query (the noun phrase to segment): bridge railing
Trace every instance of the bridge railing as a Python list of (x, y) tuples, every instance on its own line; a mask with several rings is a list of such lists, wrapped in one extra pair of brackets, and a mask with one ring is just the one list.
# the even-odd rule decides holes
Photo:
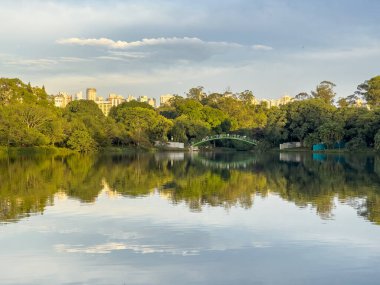
[(250, 138), (244, 135), (244, 136), (239, 135), (235, 134), (230, 134), (226, 133), (228, 134), (221, 134), (209, 136), (207, 136), (203, 138), (199, 141), (192, 142), (191, 145), (198, 144), (202, 142), (211, 141), (211, 140), (220, 139), (235, 139), (244, 141), (257, 144), (256, 143), (256, 140)]

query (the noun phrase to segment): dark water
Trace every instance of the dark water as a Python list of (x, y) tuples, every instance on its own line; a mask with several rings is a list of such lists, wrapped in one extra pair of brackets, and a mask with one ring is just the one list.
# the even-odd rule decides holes
[(1, 158), (0, 166), (0, 284), (293, 284), (380, 284), (380, 157), (366, 155), (334, 156), (303, 154), (278, 154), (259, 156), (249, 153), (223, 154), (205, 154), (159, 153), (122, 156), (74, 156), (66, 158), (38, 157)]

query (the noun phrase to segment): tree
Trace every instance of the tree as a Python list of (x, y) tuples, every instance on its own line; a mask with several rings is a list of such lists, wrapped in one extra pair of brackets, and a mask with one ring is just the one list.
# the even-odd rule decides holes
[(43, 88), (33, 87), (29, 84), (23, 83), (20, 79), (16, 78), (11, 79), (7, 78), (0, 78), (0, 105), (6, 105), (15, 103), (19, 103), (36, 104), (42, 106), (48, 107), (53, 107), (53, 103), (48, 100), (48, 96)]
[(244, 102), (244, 103), (249, 105), (254, 104), (255, 100), (255, 96), (254, 96), (252, 91), (248, 90), (246, 90), (242, 92), (237, 94), (238, 99)]
[(380, 151), (380, 129), (376, 134), (374, 140), (374, 147), (376, 151)]
[(320, 126), (318, 129), (319, 136), (324, 143), (330, 147), (334, 145), (335, 143), (340, 141), (342, 140), (344, 131), (342, 123), (331, 121), (329, 121)]
[(302, 92), (298, 94), (295, 96), (296, 101), (297, 100), (304, 100), (309, 99), (311, 98), (311, 94), (310, 96), (307, 92)]
[(111, 145), (115, 135), (109, 130), (113, 130), (112, 124), (115, 122), (106, 118), (95, 102), (88, 100), (79, 100), (70, 102), (66, 107), (64, 111), (64, 117), (69, 124), (68, 133), (69, 137), (73, 131), (77, 130), (86, 131), (97, 144), (98, 145), (103, 147)]
[(316, 90), (311, 92), (313, 97), (319, 99), (323, 100), (325, 103), (332, 104), (334, 100), (334, 98), (336, 94), (333, 89), (336, 85), (333, 83), (329, 81), (322, 81), (316, 88)]
[(139, 145), (149, 145), (156, 140), (166, 140), (168, 132), (172, 126), (172, 122), (164, 117), (160, 115), (154, 110), (148, 109), (149, 108), (135, 107), (131, 108), (124, 105), (117, 106), (112, 114), (110, 114), (119, 126), (122, 127), (125, 132), (134, 144)]
[(202, 113), (203, 105), (198, 101), (194, 99), (183, 99), (181, 100), (177, 100), (174, 105), (178, 113), (178, 115), (186, 115), (192, 118), (197, 120), (202, 118)]
[(223, 121), (224, 121), (229, 117), (219, 109), (212, 108), (208, 106), (203, 106), (201, 112), (202, 114), (201, 119), (205, 122), (209, 124), (210, 128), (214, 129), (219, 128)]
[(205, 92), (204, 93), (204, 88), (203, 86), (199, 86), (197, 87), (191, 88), (186, 95), (187, 95), (187, 98), (199, 101), (203, 101), (201, 100), (207, 97), (207, 96)]
[(359, 85), (358, 84), (357, 91), (354, 93), (359, 96), (360, 96), (367, 101), (367, 102), (371, 107), (375, 107), (380, 106), (380, 76), (377, 76), (370, 79)]
[(53, 117), (52, 113), (47, 110), (46, 108), (35, 105), (19, 104), (14, 106), (14, 111), (23, 125), (29, 129), (34, 128), (38, 129), (42, 127), (46, 122), (52, 121)]
[(68, 147), (76, 151), (81, 152), (90, 152), (96, 150), (97, 146), (97, 143), (96, 143), (88, 132), (84, 130), (75, 130), (71, 135), (68, 141), (67, 142)]
[(110, 117), (115, 116), (114, 112), (118, 109), (127, 108), (135, 108), (137, 107), (144, 108), (152, 110), (154, 110), (154, 108), (152, 106), (145, 102), (141, 102), (134, 100), (133, 100), (129, 102), (124, 102), (116, 107), (112, 107), (109, 114)]
[(199, 119), (195, 119), (190, 117), (186, 115), (182, 115), (175, 119), (173, 127), (170, 132), (170, 134), (174, 140), (184, 142), (188, 142), (192, 140), (197, 140), (202, 138), (210, 134), (210, 125), (207, 123)]
[(217, 93), (212, 93), (210, 94), (202, 100), (202, 104), (205, 105), (207, 105), (213, 108), (217, 108), (219, 102), (223, 96), (223, 94)]
[(349, 105), (349, 103), (346, 98), (340, 98), (337, 102), (339, 107), (342, 108), (347, 108)]
[(322, 125), (327, 122), (332, 120), (333, 112), (337, 109), (333, 106), (324, 102), (324, 101), (317, 99), (308, 99), (310, 100), (295, 101), (280, 107), (286, 110), (286, 123), (285, 127), (289, 132), (289, 139), (295, 139), (302, 142), (308, 135), (317, 131), (318, 127)]
[(286, 140), (288, 136), (288, 132), (286, 128), (285, 128), (287, 121), (286, 113), (285, 109), (276, 107), (275, 107), (268, 109), (267, 117), (268, 117), (267, 123), (264, 129), (264, 133), (265, 139), (273, 145), (277, 145), (282, 142)]
[(244, 129), (259, 128), (265, 126), (267, 118), (265, 113), (265, 109), (258, 105), (248, 105), (243, 102), (232, 97), (222, 97), (219, 101), (218, 108), (228, 116), (232, 125), (230, 130)]

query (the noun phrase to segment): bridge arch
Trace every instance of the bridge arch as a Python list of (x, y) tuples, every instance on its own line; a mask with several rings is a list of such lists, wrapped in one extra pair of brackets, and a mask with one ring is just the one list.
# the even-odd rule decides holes
[(198, 146), (204, 144), (204, 143), (216, 140), (235, 140), (244, 142), (255, 146), (257, 145), (257, 141), (246, 136), (242, 136), (233, 134), (218, 134), (220, 135), (207, 136), (204, 138), (202, 138), (202, 140), (195, 142), (192, 143), (191, 146), (192, 147)]

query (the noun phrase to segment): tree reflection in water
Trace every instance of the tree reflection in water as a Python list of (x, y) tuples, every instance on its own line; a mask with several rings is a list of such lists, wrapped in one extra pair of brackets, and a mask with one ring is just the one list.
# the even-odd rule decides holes
[(302, 208), (311, 205), (322, 218), (332, 218), (334, 211), (334, 204), (338, 201), (354, 207), (359, 215), (376, 224), (380, 224), (380, 157), (369, 155), (330, 156), (293, 153), (280, 155), (276, 154), (259, 156), (251, 153), (206, 154), (161, 153), (153, 154), (136, 153), (128, 155), (85, 156), (75, 155), (67, 157), (6, 157), (0, 159), (0, 221), (5, 222), (16, 221), (31, 214), (43, 213), (45, 207), (54, 203), (54, 198), (57, 193), (64, 194), (85, 203), (94, 202), (106, 184), (110, 190), (127, 197), (142, 197), (156, 192), (173, 203), (186, 203), (192, 211), (201, 211), (204, 205), (228, 207), (236, 206), (248, 208), (253, 206), (254, 198), (258, 195), (264, 197), (271, 193)]

